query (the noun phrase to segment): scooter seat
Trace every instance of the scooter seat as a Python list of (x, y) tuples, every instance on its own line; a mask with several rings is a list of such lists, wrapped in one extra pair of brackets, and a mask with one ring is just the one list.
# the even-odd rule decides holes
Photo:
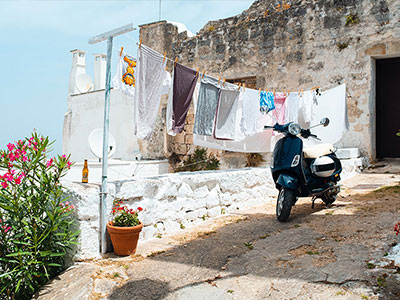
[(320, 144), (306, 148), (303, 150), (304, 156), (304, 158), (317, 158), (334, 152), (334, 148), (332, 144), (327, 143), (325, 144)]

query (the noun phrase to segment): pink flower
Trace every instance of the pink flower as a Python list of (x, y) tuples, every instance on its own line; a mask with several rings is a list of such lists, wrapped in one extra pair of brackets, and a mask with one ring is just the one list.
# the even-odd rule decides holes
[(5, 233), (7, 233), (10, 229), (11, 231), (11, 227), (10, 226), (6, 227), (8, 228), (4, 227), (5, 229)]
[(9, 160), (12, 162), (16, 160), (14, 159), (16, 159), (14, 154), (12, 153), (9, 154)]
[(11, 151), (15, 148), (15, 145), (11, 143), (10, 142), (7, 146), (8, 150)]
[(23, 177), (24, 177), (21, 173), (15, 180), (15, 182), (18, 186), (20, 184)]
[(65, 154), (64, 155), (63, 153), (62, 158), (66, 159), (67, 158)]
[(46, 166), (48, 169), (51, 165), (52, 167), (53, 161), (52, 157), (49, 161), (47, 161)]
[(70, 169), (72, 164), (72, 163), (68, 161), (67, 164), (68, 169)]
[(28, 160), (27, 156), (23, 156), (23, 162), (29, 161)]
[(5, 181), (1, 183), (2, 188), (4, 189), (8, 187), (7, 181), (6, 183)]

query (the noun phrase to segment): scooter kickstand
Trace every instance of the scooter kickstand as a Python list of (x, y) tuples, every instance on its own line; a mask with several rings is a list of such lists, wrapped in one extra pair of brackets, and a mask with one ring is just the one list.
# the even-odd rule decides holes
[(314, 209), (314, 205), (317, 198), (314, 196), (312, 199), (312, 209)]

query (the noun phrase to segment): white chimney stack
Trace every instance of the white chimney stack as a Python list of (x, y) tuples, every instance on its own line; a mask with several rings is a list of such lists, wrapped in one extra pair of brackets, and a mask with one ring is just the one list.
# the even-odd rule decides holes
[(94, 90), (98, 90), (105, 89), (106, 71), (106, 54), (98, 53), (100, 54), (94, 54)]
[(91, 90), (93, 84), (90, 77), (86, 74), (86, 70), (85, 57), (86, 51), (77, 49), (69, 51), (72, 53), (72, 66), (70, 74), (69, 87), (69, 95), (78, 94), (86, 92)]

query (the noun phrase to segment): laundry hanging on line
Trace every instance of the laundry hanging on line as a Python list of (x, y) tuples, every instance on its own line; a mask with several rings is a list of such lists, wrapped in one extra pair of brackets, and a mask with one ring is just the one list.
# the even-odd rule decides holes
[[(318, 95), (315, 91), (308, 91), (297, 93), (281, 93), (261, 92), (251, 89), (244, 89), (203, 74), (201, 83), (197, 84), (198, 72), (179, 64), (175, 64), (173, 78), (165, 71), (166, 59), (159, 53), (143, 45), (138, 50), (138, 55), (136, 75), (130, 68), (128, 74), (123, 68), (133, 67), (133, 58), (125, 55), (119, 59), (116, 78), (120, 78), (119, 83), (123, 83), (122, 87), (134, 87), (134, 96), (135, 134), (142, 139), (149, 139), (153, 130), (155, 121), (158, 115), (161, 95), (169, 92), (169, 103), (167, 107), (167, 125), (170, 133), (175, 134), (183, 130), (187, 114), (192, 98), (196, 102), (194, 106), (195, 115), (194, 138), (194, 144), (220, 149), (244, 152), (267, 152), (271, 150), (271, 146), (278, 137), (272, 137), (268, 132), (263, 130), (264, 125), (271, 125), (277, 121), (282, 124), (297, 121), (304, 127), (311, 125), (322, 115), (327, 116), (331, 119), (331, 124), (338, 124), (340, 129), (329, 135), (321, 133), (323, 141), (337, 143), (348, 128), (345, 87), (341, 86)], [(190, 74), (191, 80), (182, 81), (187, 83), (183, 85), (177, 81), (183, 76), (175, 76), (176, 66), (185, 74)], [(221, 93), (235, 96), (221, 98)], [(262, 114), (266, 106), (270, 112), (267, 114)], [(268, 138), (268, 143), (260, 143), (264, 138)], [(223, 89), (232, 90), (224, 93)], [(257, 100), (259, 104), (257, 113)], [(174, 105), (174, 94), (176, 100)]]
[(175, 135), (182, 132), (184, 129), (186, 118), (192, 99), (193, 94), (198, 78), (198, 72), (191, 69), (178, 63), (174, 63), (172, 92), (169, 95), (167, 107), (167, 132), (171, 135)]
[(134, 57), (127, 54), (119, 55), (117, 67), (116, 74), (113, 78), (112, 82), (113, 88), (119, 90), (127, 95), (132, 97), (134, 96), (136, 81), (134, 72), (137, 64), (136, 60)]
[(165, 86), (170, 86), (171, 82), (169, 73), (165, 71), (166, 61), (162, 55), (150, 48), (142, 44), (138, 49), (137, 64), (137, 73), (134, 103), (134, 120), (135, 124), (134, 133), (138, 138), (147, 140), (150, 139), (152, 134), (159, 111), (160, 102), (162, 93), (166, 90)]

